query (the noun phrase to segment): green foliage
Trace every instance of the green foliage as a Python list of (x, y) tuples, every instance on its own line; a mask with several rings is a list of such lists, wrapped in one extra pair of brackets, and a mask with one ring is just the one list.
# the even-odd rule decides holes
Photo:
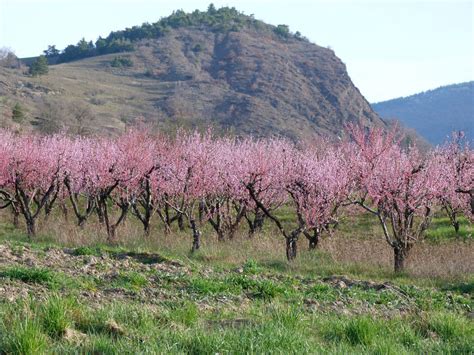
[(22, 106), (20, 103), (16, 103), (13, 108), (12, 111), (12, 120), (18, 123), (19, 123), (23, 122), (26, 116), (26, 115)]
[(285, 288), (281, 284), (277, 284), (269, 280), (253, 279), (247, 276), (243, 275), (230, 276), (230, 277), (226, 279), (226, 284), (238, 286), (242, 291), (248, 292), (249, 296), (250, 296), (254, 299), (271, 300), (277, 296), (285, 293)]
[(252, 295), (255, 298), (263, 299), (264, 300), (270, 300), (277, 296), (278, 295), (283, 293), (284, 292), (282, 287), (276, 285), (276, 284), (269, 280), (263, 280), (261, 281), (256, 283), (253, 287), (254, 291)]
[(56, 47), (55, 45), (48, 45), (48, 48), (45, 50), (43, 52), (46, 57), (57, 57), (60, 53), (60, 52)]
[(81, 246), (83, 247), (79, 247), (73, 250), (73, 255), (79, 256), (84, 255), (96, 256), (98, 257), (102, 255), (102, 251), (101, 248), (97, 247)]
[(70, 319), (70, 300), (65, 299), (60, 296), (56, 294), (52, 294), (44, 303), (40, 305), (39, 313), (42, 324), (44, 330), (49, 336), (59, 338), (65, 333), (66, 329), (70, 327), (72, 323)]
[(258, 264), (258, 262), (253, 259), (248, 259), (243, 266), (243, 270), (245, 273), (252, 274), (257, 274), (261, 269)]
[(55, 276), (53, 272), (48, 269), (38, 268), (28, 268), (18, 266), (20, 267), (11, 267), (0, 271), (0, 278), (7, 278), (17, 280), (28, 283), (50, 284), (56, 281)]
[(207, 12), (210, 15), (215, 15), (217, 11), (214, 4), (212, 3), (210, 3), (208, 7)]
[(433, 218), (429, 228), (426, 230), (425, 235), (426, 239), (430, 241), (438, 241), (436, 242), (445, 241), (451, 239), (458, 239), (469, 240), (474, 238), (474, 225), (468, 221), (466, 217), (462, 216), (458, 216), (459, 227), (459, 231), (457, 235), (448, 217), (437, 217)]
[(149, 280), (143, 275), (140, 273), (131, 271), (129, 272), (124, 272), (120, 273), (113, 278), (112, 283), (113, 286), (122, 288), (134, 290), (138, 290), (146, 286)]
[(46, 268), (27, 267), (19, 266), (13, 266), (0, 270), (0, 282), (3, 277), (5, 279), (16, 280), (27, 283), (45, 285), (48, 289), (55, 290), (65, 288), (73, 289), (81, 286), (76, 279), (71, 279), (62, 273), (53, 271)]
[(46, 348), (48, 343), (45, 335), (41, 331), (41, 325), (34, 319), (26, 317), (26, 318), (21, 319), (14, 322), (10, 329), (9, 336), (5, 339), (5, 343), (2, 346), (3, 350), (15, 354), (38, 354), (43, 352)]
[(40, 354), (44, 352), (48, 345), (48, 340), (46, 336), (43, 332), (40, 320), (33, 314), (33, 310), (28, 303), (20, 302), (12, 305), (11, 309), (8, 309), (6, 314), (2, 314), (2, 320), (0, 324), (0, 345), (1, 353), (12, 354)]
[(279, 36), (284, 38), (288, 38), (290, 35), (289, 27), (288, 25), (284, 25), (280, 24), (274, 30), (275, 33)]
[(188, 289), (193, 292), (204, 295), (212, 295), (217, 294), (237, 292), (236, 288), (232, 284), (219, 280), (203, 278), (193, 278), (190, 282)]
[(114, 67), (120, 68), (125, 67), (131, 67), (133, 66), (133, 62), (130, 58), (118, 56), (117, 57), (113, 57), (115, 58), (111, 61), (111, 66)]
[(186, 326), (190, 326), (196, 323), (199, 318), (199, 314), (197, 306), (191, 302), (186, 302), (182, 303), (174, 304), (170, 307), (170, 310), (168, 314), (169, 320), (184, 324)]
[(42, 55), (37, 58), (35, 62), (32, 63), (29, 69), (29, 73), (33, 76), (38, 76), (47, 74), (49, 70), (48, 67), (48, 62), (47, 58), (43, 55)]
[(469, 322), (468, 320), (463, 317), (456, 316), (452, 314), (443, 312), (439, 312), (437, 313), (433, 313), (425, 319), (420, 319), (417, 323), (418, 330), (422, 336), (427, 337), (433, 336), (433, 333), (445, 341), (456, 341), (469, 334), (471, 338), (474, 337), (474, 325)]
[(360, 344), (365, 345), (371, 345), (378, 334), (378, 327), (371, 318), (367, 317), (361, 317), (352, 319), (345, 325), (344, 329), (344, 333), (345, 337), (351, 344), (356, 345)]

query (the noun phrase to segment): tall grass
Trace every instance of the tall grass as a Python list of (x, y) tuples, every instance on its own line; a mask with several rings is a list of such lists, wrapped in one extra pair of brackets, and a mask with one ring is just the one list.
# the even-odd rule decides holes
[[(284, 240), (270, 222), (266, 221), (263, 232), (249, 239), (244, 223), (233, 240), (219, 242), (212, 228), (206, 224), (202, 227), (203, 234), (201, 251), (190, 256), (191, 238), (189, 231), (181, 232), (175, 227), (168, 236), (157, 221), (150, 237), (145, 236), (140, 225), (133, 219), (128, 219), (119, 229), (119, 246), (134, 251), (156, 253), (174, 258), (217, 266), (241, 266), (249, 260), (256, 260), (261, 265), (279, 270), (312, 273), (322, 275), (341, 273), (383, 278), (392, 277), (393, 259), (393, 251), (383, 238), (379, 225), (370, 215), (362, 213), (346, 217), (332, 236), (324, 236), (317, 252), (308, 252), (308, 243), (303, 236), (298, 242), (299, 256), (293, 263), (286, 262)], [(466, 219), (461, 219), (461, 230), (468, 232), (467, 236), (462, 238), (453, 238), (448, 234), (444, 237), (446, 228), (451, 228), (447, 219), (443, 217), (436, 217), (427, 233), (427, 239), (415, 245), (408, 258), (406, 274), (417, 277), (466, 279), (466, 275), (474, 274), (474, 239), (470, 237), (472, 227)], [(40, 235), (35, 241), (35, 245), (48, 245), (53, 244), (77, 248), (75, 253), (99, 256), (103, 250), (114, 250), (105, 244), (106, 238), (105, 230), (94, 217), (88, 222), (83, 230), (77, 227), (72, 220), (67, 221), (57, 213), (52, 215), (47, 223), (41, 222), (39, 227)], [(3, 222), (0, 226), (0, 238), (27, 242), (26, 236)], [(285, 223), (290, 223), (293, 217), (289, 208), (283, 208), (279, 212)], [(8, 220), (8, 214), (0, 211), (0, 220)]]

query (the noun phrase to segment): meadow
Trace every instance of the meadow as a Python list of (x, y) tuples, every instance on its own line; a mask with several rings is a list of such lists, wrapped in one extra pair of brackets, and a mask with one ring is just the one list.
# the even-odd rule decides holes
[[(40, 224), (38, 236), (32, 241), (22, 230), (5, 221), (0, 226), (0, 315), (0, 347), (3, 353), (83, 353), (112, 354), (135, 353), (343, 353), (472, 353), (474, 341), (473, 311), (474, 261), (473, 226), (463, 218), (458, 236), (442, 212), (436, 214), (424, 240), (417, 245), (409, 256), (405, 273), (393, 273), (391, 249), (383, 239), (381, 228), (369, 214), (361, 213), (345, 217), (332, 235), (322, 239), (316, 250), (308, 250), (307, 240), (299, 239), (300, 257), (290, 262), (285, 258), (282, 237), (274, 225), (266, 221), (261, 232), (249, 238), (243, 226), (232, 240), (220, 241), (210, 226), (204, 227), (200, 251), (189, 253), (189, 232), (180, 232), (176, 225), (168, 235), (158, 226), (146, 237), (135, 219), (127, 219), (122, 226), (117, 246), (106, 245), (107, 233), (95, 217), (81, 231), (56, 213)], [(291, 223), (292, 215), (282, 208), (278, 213), (281, 220)], [(3, 213), (4, 221), (11, 217)]]

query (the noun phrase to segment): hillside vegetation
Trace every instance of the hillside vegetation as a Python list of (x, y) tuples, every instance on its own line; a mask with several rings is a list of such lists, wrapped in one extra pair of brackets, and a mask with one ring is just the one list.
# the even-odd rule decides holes
[(413, 128), (422, 136), (434, 145), (443, 143), (450, 135), (452, 131), (464, 131), (471, 142), (474, 140), (474, 82), (469, 82), (445, 86), (432, 90), (409, 96), (372, 104), (373, 109), (383, 118), (392, 119), (397, 119), (408, 127)]
[[(145, 25), (111, 33), (104, 41), (126, 41), (133, 45), (133, 51), (109, 54), (99, 51), (100, 45), (81, 41), (72, 47), (77, 55), (72, 59), (87, 58), (50, 66), (49, 74), (36, 78), (23, 75), (19, 69), (0, 68), (0, 92), (3, 115), (0, 119), (2, 125), (23, 130), (36, 129), (47, 133), (67, 129), (73, 133), (108, 131), (116, 132), (131, 124), (145, 123), (165, 131), (172, 131), (177, 127), (200, 128), (214, 126), (216, 131), (258, 136), (283, 135), (293, 140), (308, 139), (323, 135), (334, 137), (340, 133), (346, 122), (357, 122), (366, 125), (384, 125), (349, 78), (344, 63), (330, 50), (309, 42), (300, 35), (291, 33), (286, 26), (272, 26), (228, 8), (189, 13), (178, 12), (151, 25)], [(18, 102), (27, 113), (21, 122), (13, 121), (11, 111)], [(83, 46), (85, 52), (76, 53)]]

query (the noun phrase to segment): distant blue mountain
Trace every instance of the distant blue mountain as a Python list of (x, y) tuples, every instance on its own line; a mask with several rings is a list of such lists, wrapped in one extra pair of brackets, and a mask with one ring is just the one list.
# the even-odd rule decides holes
[(415, 129), (419, 134), (431, 143), (435, 145), (442, 143), (455, 130), (461, 130), (465, 132), (468, 140), (474, 143), (474, 81), (446, 86), (409, 96), (372, 104), (372, 108), (384, 119), (397, 119), (402, 122), (405, 126)]

